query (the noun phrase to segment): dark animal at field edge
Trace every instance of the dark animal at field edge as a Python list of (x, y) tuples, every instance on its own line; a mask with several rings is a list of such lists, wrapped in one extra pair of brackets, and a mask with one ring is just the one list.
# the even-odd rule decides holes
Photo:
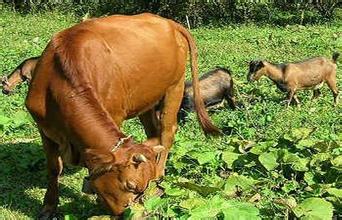
[(337, 87), (336, 72), (337, 67), (336, 63), (339, 56), (338, 52), (332, 54), (332, 59), (328, 59), (324, 57), (317, 57), (298, 62), (279, 64), (273, 64), (266, 61), (251, 61), (249, 65), (249, 72), (247, 78), (250, 82), (259, 80), (264, 75), (271, 79), (282, 92), (287, 92), (287, 105), (289, 106), (293, 99), (298, 106), (300, 103), (295, 93), (299, 90), (313, 90), (313, 98), (317, 98), (321, 94), (320, 89), (323, 86), (324, 82), (329, 86), (334, 98), (334, 106), (338, 105), (338, 96), (339, 92)]
[[(220, 67), (215, 67), (217, 68), (206, 73), (200, 77), (200, 92), (206, 107), (207, 108), (214, 106), (223, 102), (225, 99), (232, 110), (236, 109), (236, 103), (234, 95), (234, 91), (233, 80), (231, 75), (231, 71), (226, 68)], [(185, 84), (185, 88), (180, 110), (178, 117), (180, 121), (184, 120), (188, 112), (191, 112), (195, 110), (194, 105), (193, 93), (192, 82), (188, 80)]]
[[(48, 178), (48, 185), (39, 219), (48, 219), (56, 216), (58, 201), (58, 179), (62, 171), (64, 163), (88, 167), (90, 186), (104, 205), (115, 215), (120, 215), (135, 198), (144, 191), (150, 181), (164, 176), (165, 165), (177, 128), (177, 116), (183, 95), (187, 57), (190, 51), (195, 107), (199, 121), (206, 134), (216, 134), (220, 131), (213, 125), (207, 113), (199, 91), (197, 48), (191, 35), (184, 27), (174, 21), (149, 14), (142, 14), (133, 16), (111, 16), (88, 20), (58, 33), (54, 35), (42, 55), (35, 69), (25, 103), (27, 108), (38, 126), (47, 158)], [(143, 144), (138, 144), (119, 130), (123, 120), (138, 116), (144, 127), (148, 139)], [(163, 105), (161, 117), (156, 117), (155, 106), (162, 100)]]
[(4, 76), (1, 81), (2, 87), (2, 92), (7, 95), (11, 94), (16, 87), (20, 84), (26, 81), (30, 82), (33, 73), (37, 63), (40, 57), (32, 57), (25, 60), (19, 65), (15, 68), (15, 70), (11, 72), (8, 76)]

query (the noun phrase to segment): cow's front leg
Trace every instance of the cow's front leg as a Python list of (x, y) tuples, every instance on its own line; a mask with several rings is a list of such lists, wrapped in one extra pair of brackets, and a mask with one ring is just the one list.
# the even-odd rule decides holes
[(58, 145), (54, 142), (49, 139), (42, 133), (42, 139), (43, 145), (47, 159), (48, 179), (48, 185), (46, 193), (44, 198), (43, 207), (39, 214), (38, 218), (39, 220), (52, 219), (57, 216), (57, 206), (59, 201), (58, 196), (58, 179), (62, 171), (63, 167), (61, 158), (58, 153)]
[(166, 161), (173, 142), (174, 136), (176, 132), (177, 128), (177, 117), (183, 96), (184, 86), (184, 76), (178, 83), (167, 90), (164, 100), (164, 105), (162, 110), (161, 123), (161, 145), (165, 147), (165, 150), (161, 153), (157, 169), (157, 178), (164, 176), (165, 170)]

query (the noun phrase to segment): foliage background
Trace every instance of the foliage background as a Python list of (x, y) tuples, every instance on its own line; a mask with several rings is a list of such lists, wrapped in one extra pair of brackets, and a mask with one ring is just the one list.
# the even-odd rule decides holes
[(279, 25), (296, 24), (320, 23), (323, 21), (328, 21), (336, 18), (335, 8), (342, 8), (342, 3), (338, 0), (326, 0), (324, 1), (318, 0), (250, 0), (239, 1), (235, 0), (211, 0), (201, 1), (187, 0), (183, 1), (175, 0), (164, 1), (152, 0), (140, 0), (142, 1), (130, 0), (128, 1), (122, 0), (34, 0), (6, 0), (6, 4), (21, 12), (49, 10), (57, 10), (67, 12), (71, 11), (79, 15), (83, 15), (87, 13), (96, 16), (101, 16), (105, 14), (133, 14), (147, 12), (158, 14), (164, 17), (170, 18), (183, 22), (186, 15), (188, 16), (192, 27), (196, 26), (212, 24), (219, 25), (230, 23), (238, 23), (251, 21), (261, 23), (265, 22)]

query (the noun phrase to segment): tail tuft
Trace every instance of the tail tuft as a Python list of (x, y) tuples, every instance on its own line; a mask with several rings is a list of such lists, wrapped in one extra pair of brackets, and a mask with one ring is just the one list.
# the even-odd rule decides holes
[(334, 52), (332, 56), (332, 59), (334, 63), (336, 63), (338, 58), (340, 55), (338, 52)]

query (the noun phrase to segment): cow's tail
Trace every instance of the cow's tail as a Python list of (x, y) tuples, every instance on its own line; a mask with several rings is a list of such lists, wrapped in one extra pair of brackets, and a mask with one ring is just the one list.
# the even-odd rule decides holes
[(337, 61), (337, 60), (340, 55), (338, 52), (334, 52), (332, 56), (332, 60), (336, 65)]
[(200, 93), (199, 84), (198, 68), (197, 57), (197, 48), (194, 41), (192, 36), (191, 35), (188, 30), (187, 30), (181, 25), (177, 23), (175, 23), (177, 29), (186, 39), (188, 43), (190, 52), (191, 62), (192, 81), (194, 98), (195, 109), (198, 117), (198, 119), (203, 130), (206, 135), (217, 135), (221, 133), (219, 129), (212, 123), (206, 110), (205, 107), (203, 100)]

